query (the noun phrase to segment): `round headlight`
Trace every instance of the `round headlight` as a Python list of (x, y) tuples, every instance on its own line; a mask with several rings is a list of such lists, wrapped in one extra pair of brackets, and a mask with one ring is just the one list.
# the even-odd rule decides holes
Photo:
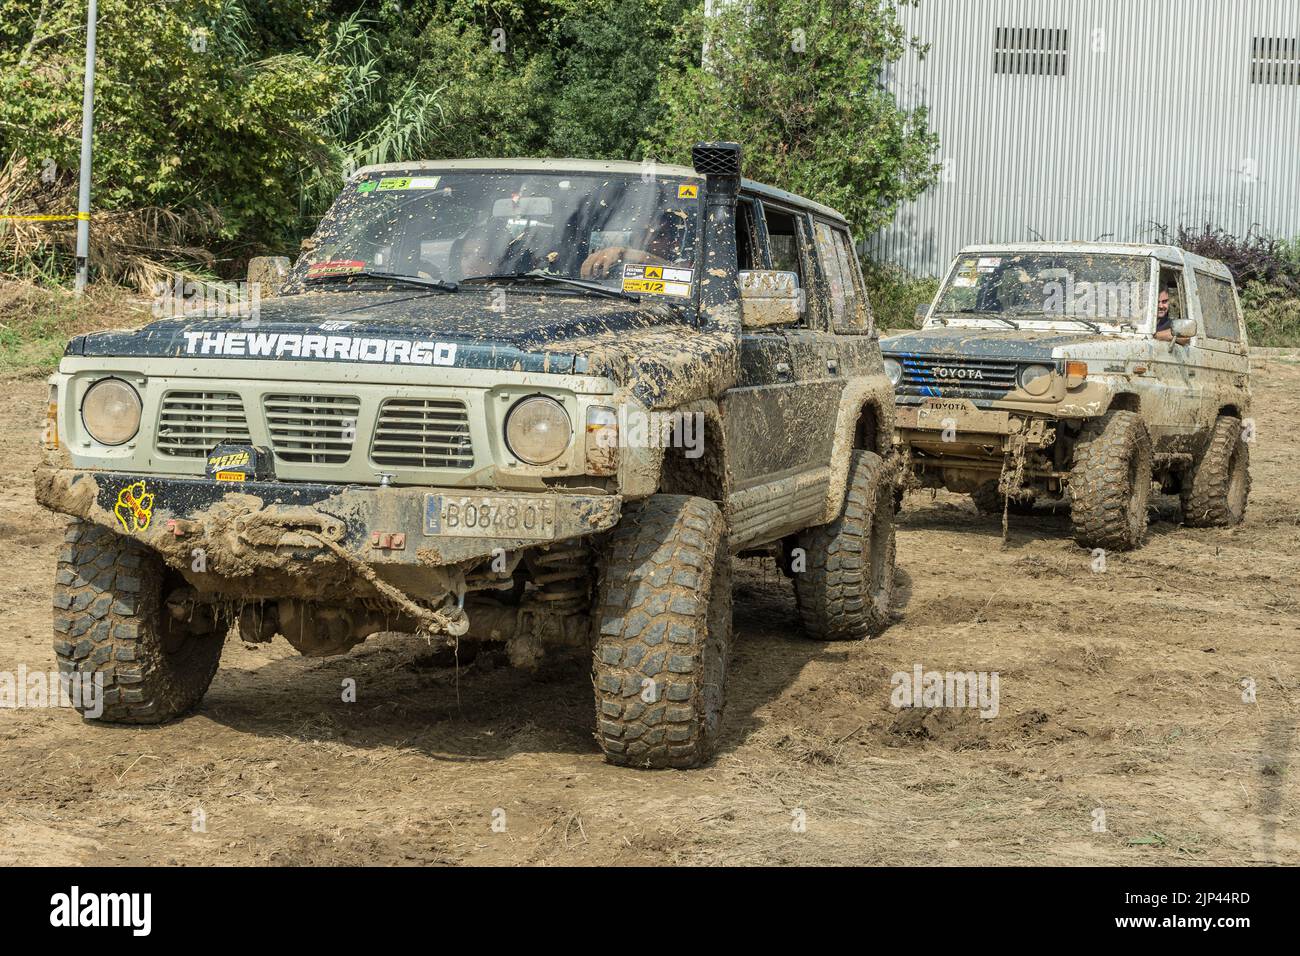
[(1042, 395), (1050, 389), (1050, 378), (1052, 374), (1052, 369), (1043, 365), (1028, 365), (1021, 369), (1018, 376), (1020, 387), (1031, 395)]
[(897, 360), (890, 358), (884, 358), (884, 367), (887, 375), (892, 384), (897, 386), (901, 380), (902, 376), (902, 366)]
[(569, 446), (572, 436), (572, 424), (563, 406), (555, 400), (544, 396), (532, 396), (517, 403), (507, 416), (505, 427), (505, 439), (510, 450), (518, 459), (533, 465), (547, 464), (560, 457)]
[(141, 423), (142, 403), (136, 390), (123, 380), (116, 378), (107, 378), (94, 383), (87, 391), (81, 404), (81, 415), (83, 424), (90, 437), (100, 444), (113, 446), (125, 443), (137, 434)]

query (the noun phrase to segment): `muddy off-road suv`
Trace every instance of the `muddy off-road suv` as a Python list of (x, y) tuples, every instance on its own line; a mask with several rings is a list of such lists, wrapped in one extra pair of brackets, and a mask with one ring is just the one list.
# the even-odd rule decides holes
[(500, 160), (415, 163), (363, 169), (350, 179), (296, 264), (256, 262), (260, 275), (286, 269), (284, 285), (249, 318), (174, 316), (135, 330), (75, 337), (50, 384), (58, 451), (36, 476), (39, 502), (72, 517), (55, 584), (55, 649), (63, 671), (103, 675), (105, 721), (155, 724), (194, 708), (213, 678), (228, 629), (255, 643), (281, 635), (305, 655), (338, 655), (377, 631), (409, 632), (440, 642), (500, 641), (514, 664), (529, 665), (551, 644), (587, 649), (593, 659), (597, 740), (611, 762), (640, 766), (695, 766), (711, 754), (722, 714), (730, 637), (732, 554), (772, 554), (792, 577), (807, 635), (822, 639), (860, 639), (886, 627), (895, 568), (890, 444), (894, 408), (847, 223), (835, 210), (741, 178), (738, 145), (700, 144), (691, 168), (612, 162)]
[(885, 363), (896, 389), (896, 440), (904, 484), (970, 493), (980, 511), (1002, 513), (1030, 510), (1036, 500), (1067, 499), (1076, 540), (1084, 547), (1123, 550), (1142, 544), (1152, 486), (1181, 497), (1183, 520), (1189, 526), (1225, 526), (1242, 521), (1249, 491), (1249, 366), (1245, 327), (1231, 275), (1223, 264), (1162, 244), (1032, 243), (967, 247), (958, 254), (919, 330), (882, 340)]

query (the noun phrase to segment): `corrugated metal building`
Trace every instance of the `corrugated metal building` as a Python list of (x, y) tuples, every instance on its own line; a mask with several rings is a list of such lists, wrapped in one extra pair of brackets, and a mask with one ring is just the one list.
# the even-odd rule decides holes
[(867, 243), (871, 255), (921, 274), (939, 274), (962, 244), (1030, 239), (1152, 241), (1154, 222), (1168, 226), (1212, 224), (1242, 235), (1253, 226), (1275, 236), (1300, 236), (1300, 0), (920, 0), (919, 7), (901, 7), (899, 17), (911, 33), (931, 46), (924, 59), (910, 51), (885, 78), (903, 105), (926, 104), (940, 141), (941, 181), (917, 201), (901, 207), (893, 223)]

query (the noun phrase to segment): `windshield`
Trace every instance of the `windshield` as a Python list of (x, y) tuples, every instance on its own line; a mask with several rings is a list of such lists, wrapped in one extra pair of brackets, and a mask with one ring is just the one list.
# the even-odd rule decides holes
[(1079, 322), (1086, 325), (1138, 326), (1147, 308), (1151, 260), (1140, 256), (1029, 253), (1025, 254), (962, 255), (944, 287), (933, 313), (935, 321), (942, 323), (958, 318), (991, 319), (1006, 329), (1025, 322)]
[[(698, 185), (683, 179), (644, 180), (638, 175), (479, 171), (463, 171), (369, 176), (351, 181), (322, 221), (291, 272), (286, 292), (298, 292), (317, 285), (372, 282), (384, 273), (454, 283), (478, 277), (535, 273), (596, 283), (616, 291), (689, 299), (693, 291), (694, 248), (698, 229)], [(553, 287), (573, 295), (574, 287), (559, 283)], [(533, 281), (529, 288), (552, 287)]]

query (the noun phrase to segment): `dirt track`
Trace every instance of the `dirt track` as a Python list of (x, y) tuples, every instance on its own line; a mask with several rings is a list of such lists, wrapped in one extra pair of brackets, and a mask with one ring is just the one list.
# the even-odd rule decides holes
[[(604, 766), (591, 735), (591, 690), (585, 661), (557, 663), (535, 676), (478, 662), (458, 670), (432, 666), (423, 644), (386, 637), (337, 659), (303, 660), (282, 642), (251, 649), (232, 639), (207, 699), (195, 715), (169, 726), (144, 729), (88, 725), (69, 710), (0, 710), (0, 864), (664, 863), (1299, 863), (1300, 681), (1300, 365), (1257, 360), (1253, 496), (1247, 523), (1232, 531), (1181, 529), (1167, 500), (1145, 549), (1092, 572), (1090, 555), (1070, 542), (1061, 515), (1015, 519), (1004, 549), (998, 520), (978, 517), (968, 498), (915, 494), (906, 503), (899, 536), (901, 618), (880, 640), (853, 646), (812, 644), (799, 636), (789, 585), (773, 570), (747, 562), (739, 572), (736, 652), (721, 754), (709, 768), (690, 772), (635, 772)], [(51, 670), (49, 591), (62, 524), (32, 504), (30, 480), (44, 408), (44, 385), (31, 378), (0, 383), (9, 398), (0, 414), (5, 483), (0, 488), (0, 671)], [(891, 711), (890, 675), (919, 663), (927, 669), (998, 671), (1001, 688), (1000, 716), (983, 721), (971, 711)], [(341, 703), (341, 681), (356, 678), (358, 702)], [(1257, 703), (1242, 702), (1245, 679), (1255, 681)], [(206, 815), (206, 833), (191, 829), (197, 808)], [(1097, 809), (1104, 809), (1106, 830), (1093, 832)], [(807, 829), (791, 827), (802, 809)]]

